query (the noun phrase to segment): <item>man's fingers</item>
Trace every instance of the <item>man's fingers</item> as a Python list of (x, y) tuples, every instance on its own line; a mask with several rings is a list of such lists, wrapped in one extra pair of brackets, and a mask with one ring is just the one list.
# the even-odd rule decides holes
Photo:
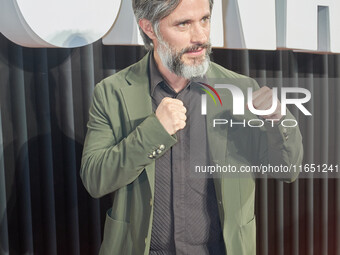
[(271, 108), (272, 106), (273, 101), (271, 97), (269, 98), (265, 98), (263, 101), (255, 103), (253, 102), (255, 108), (258, 109), (266, 110)]
[(168, 110), (172, 111), (176, 111), (186, 113), (187, 110), (186, 109), (184, 106), (182, 101), (180, 100), (167, 97), (161, 101), (160, 105), (163, 105), (168, 108)]
[(185, 114), (187, 111), (187, 110), (184, 106), (182, 107), (181, 107), (177, 110), (180, 112)]
[(161, 104), (162, 102), (164, 103), (168, 103), (178, 105), (183, 106), (183, 102), (181, 100), (173, 98), (167, 97), (166, 97), (162, 99)]
[(178, 121), (178, 123), (176, 125), (176, 131), (177, 131), (184, 128), (186, 126), (186, 122), (184, 121), (180, 121), (182, 120)]
[(180, 120), (185, 121), (186, 121), (187, 117), (185, 114), (179, 114), (178, 117)]
[(171, 135), (175, 133), (180, 129), (184, 128), (186, 124), (186, 118), (187, 120), (186, 113), (187, 111), (183, 104), (183, 102), (177, 99), (169, 98), (171, 97), (165, 97), (167, 98), (163, 98), (163, 99), (159, 105), (156, 110), (156, 115), (157, 117), (168, 132)]
[(258, 90), (253, 93), (253, 100), (252, 102), (255, 109), (259, 109), (264, 110), (270, 109), (273, 103), (273, 94), (272, 89), (269, 88), (265, 86)]
[(252, 97), (253, 101), (255, 100), (259, 100), (261, 101), (269, 95), (272, 95), (272, 91), (269, 87), (265, 86), (263, 87), (262, 87), (258, 90), (253, 92)]

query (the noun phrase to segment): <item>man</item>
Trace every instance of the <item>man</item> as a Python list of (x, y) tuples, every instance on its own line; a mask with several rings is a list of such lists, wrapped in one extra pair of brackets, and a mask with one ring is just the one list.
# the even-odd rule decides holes
[[(269, 109), (272, 101), (272, 91), (266, 87), (260, 89), (252, 79), (236, 74), (210, 62), (210, 18), (213, 0), (167, 0), (161, 1), (133, 0), (133, 7), (148, 53), (141, 61), (102, 81), (95, 89), (82, 160), (81, 177), (86, 188), (93, 197), (100, 197), (110, 193), (114, 196), (112, 208), (108, 211), (100, 254), (222, 254), (235, 255), (256, 253), (254, 204), (255, 188), (254, 178), (193, 178), (190, 161), (196, 152), (207, 157), (202, 161), (208, 164), (216, 163), (239, 166), (264, 163), (289, 165), (301, 163), (302, 153), (301, 135), (298, 128), (286, 128), (278, 124), (282, 117), (279, 103), (274, 113), (262, 118), (274, 120), (270, 126), (267, 122), (264, 128), (258, 129), (221, 127), (213, 129), (210, 120), (230, 113), (230, 94), (219, 93), (226, 107), (209, 107), (207, 117), (200, 114), (202, 87), (210, 81), (223, 79), (232, 80), (244, 93), (249, 86), (257, 90), (253, 95), (253, 106), (259, 110)], [(286, 181), (292, 181), (297, 177), (295, 173), (287, 173), (282, 176)], [(294, 118), (288, 111), (286, 118)]]

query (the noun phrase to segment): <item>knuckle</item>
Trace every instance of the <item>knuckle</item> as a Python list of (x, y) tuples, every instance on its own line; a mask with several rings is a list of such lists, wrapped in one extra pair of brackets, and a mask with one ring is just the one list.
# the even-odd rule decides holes
[(181, 104), (183, 107), (183, 102), (182, 101), (178, 99), (174, 99), (176, 103), (177, 102), (180, 106)]
[(167, 106), (167, 109), (172, 112), (175, 112), (176, 108), (173, 104), (169, 103)]
[(176, 120), (176, 113), (175, 112), (171, 112), (171, 118), (174, 120)]

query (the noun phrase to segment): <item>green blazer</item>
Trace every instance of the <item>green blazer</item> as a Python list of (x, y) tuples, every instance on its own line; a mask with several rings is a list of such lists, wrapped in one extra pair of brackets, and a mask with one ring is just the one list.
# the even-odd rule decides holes
[[(113, 204), (106, 217), (103, 242), (99, 254), (121, 255), (126, 254), (136, 255), (149, 253), (153, 211), (155, 171), (155, 160), (177, 142), (176, 135), (170, 136), (160, 123), (153, 112), (149, 88), (148, 67), (148, 53), (141, 61), (105, 79), (96, 86), (89, 114), (88, 131), (85, 141), (80, 174), (84, 185), (92, 197), (98, 198), (113, 192)], [(223, 108), (208, 104), (207, 125), (207, 134), (211, 157), (214, 164), (239, 166), (259, 164), (286, 165), (301, 163), (303, 151), (301, 134), (298, 128), (285, 128), (281, 126), (257, 128), (231, 128), (226, 126), (212, 127), (212, 119), (229, 115), (232, 108), (230, 91), (224, 89), (217, 90), (222, 98)], [(256, 254), (256, 228), (254, 211), (255, 189), (255, 181), (252, 175), (240, 176), (234, 174), (230, 177), (214, 178), (215, 189), (227, 255)], [(217, 82), (229, 81), (243, 90), (245, 95), (248, 87), (257, 89), (258, 85), (254, 80), (230, 71), (212, 62), (206, 76), (213, 86)], [(286, 181), (292, 181), (297, 177), (297, 173), (287, 173), (278, 176)], [(149, 156), (163, 144), (164, 150), (153, 159)], [(251, 119), (258, 118), (247, 111), (244, 118)], [(293, 117), (289, 111), (286, 118), (292, 119)]]

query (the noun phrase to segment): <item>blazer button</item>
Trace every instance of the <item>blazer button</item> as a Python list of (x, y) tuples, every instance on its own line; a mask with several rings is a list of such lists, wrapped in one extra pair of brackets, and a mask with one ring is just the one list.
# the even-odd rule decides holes
[(165, 148), (165, 147), (162, 143), (159, 147), (159, 149), (163, 151)]
[(152, 154), (153, 157), (156, 157), (157, 153), (156, 155), (156, 151), (153, 151)]
[(156, 151), (158, 155), (162, 153), (162, 150), (158, 149)]
[(152, 154), (150, 154), (149, 153), (148, 158), (153, 159), (154, 158)]

